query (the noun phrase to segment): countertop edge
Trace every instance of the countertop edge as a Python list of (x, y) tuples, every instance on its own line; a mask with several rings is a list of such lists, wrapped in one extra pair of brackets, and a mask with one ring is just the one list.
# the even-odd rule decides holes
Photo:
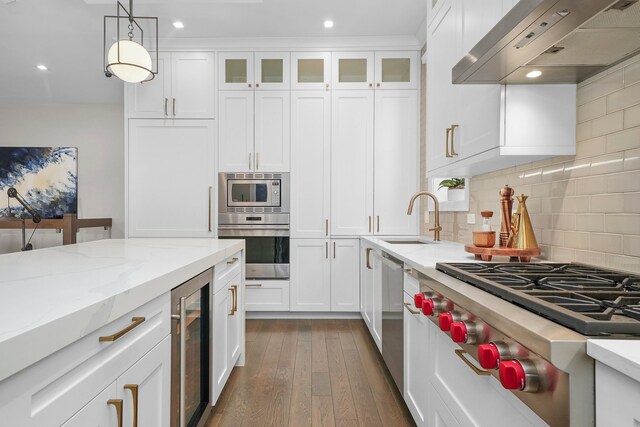
[(640, 340), (618, 340), (596, 339), (589, 339), (587, 342), (587, 354), (597, 361), (604, 364), (626, 376), (640, 383)]

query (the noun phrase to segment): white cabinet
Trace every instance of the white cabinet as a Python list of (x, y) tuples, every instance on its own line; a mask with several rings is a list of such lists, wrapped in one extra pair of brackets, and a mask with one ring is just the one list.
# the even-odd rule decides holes
[(595, 372), (596, 398), (596, 426), (635, 426), (640, 425), (640, 408), (637, 403), (640, 398), (640, 383), (634, 379), (613, 368), (601, 362), (596, 360)]
[(375, 149), (374, 156), (375, 162), (374, 187), (375, 233), (379, 235), (414, 235), (418, 233), (418, 215), (408, 216), (406, 210), (410, 198), (418, 189), (419, 152), (418, 145), (418, 108), (417, 91), (409, 90), (384, 90), (375, 92)]
[(259, 171), (278, 172), (289, 172), (290, 122), (290, 96), (289, 91), (264, 91), (260, 92), (231, 90), (219, 91), (219, 117), (220, 121), (219, 142), (219, 171), (224, 172), (255, 172)]
[(290, 294), (291, 298), (290, 307), (291, 311), (340, 311), (355, 312), (359, 311), (359, 239), (290, 239), (291, 265)]
[(380, 255), (379, 251), (364, 243), (361, 248), (361, 281), (360, 285), (361, 301), (361, 314), (377, 346), (379, 351), (381, 351), (382, 341), (381, 339), (382, 335), (382, 286), (382, 276)]
[(317, 91), (294, 91), (291, 95), (291, 203), (290, 231), (292, 238), (320, 238), (329, 236), (331, 170), (330, 165), (331, 118), (331, 97), (329, 92)]
[(383, 51), (375, 53), (375, 89), (389, 89), (393, 90), (402, 89), (418, 89), (418, 70), (419, 58), (418, 52), (414, 51), (396, 52), (388, 52)]
[(371, 292), (372, 292), (372, 336), (380, 352), (382, 352), (382, 273), (382, 268), (381, 253), (378, 251), (374, 251), (372, 259), (373, 277)]
[(215, 237), (214, 199), (213, 192), (215, 181), (215, 123), (209, 120), (130, 120), (128, 126), (129, 135), (126, 148), (126, 205), (127, 237)]
[(128, 118), (214, 118), (215, 109), (214, 72), (214, 55), (210, 53), (188, 52), (173, 52), (171, 53), (160, 53), (158, 59), (158, 74), (152, 81), (141, 84), (127, 84), (126, 89), (128, 101)]
[(332, 55), (332, 90), (345, 90), (372, 89), (374, 80), (374, 52), (334, 52)]
[(215, 405), (234, 367), (243, 364), (241, 360), (244, 350), (244, 302), (243, 267), (242, 254), (238, 253), (214, 267), (215, 281), (212, 299), (212, 323), (211, 327), (212, 335), (212, 384), (211, 403)]
[[(51, 426), (116, 426), (116, 408), (107, 404), (108, 400), (121, 400), (125, 425), (132, 425), (134, 402), (133, 386), (137, 386), (138, 426), (169, 427), (170, 377), (170, 338), (171, 320), (170, 294), (166, 293), (104, 326), (1, 382), (0, 389), (0, 424), (10, 426), (32, 427)], [(99, 337), (112, 336), (121, 331), (128, 331), (113, 341), (100, 341)]]
[(344, 311), (349, 312), (358, 312), (360, 303), (359, 285), (360, 279), (360, 264), (359, 259), (360, 255), (359, 244), (359, 239), (333, 239), (331, 242), (332, 250), (330, 279), (331, 307), (332, 312)]
[(285, 311), (289, 311), (290, 307), (290, 284), (289, 280), (267, 280), (263, 281), (257, 280), (247, 280), (245, 286), (245, 307), (246, 311)]
[(404, 397), (408, 408), (418, 426), (427, 426), (432, 425), (427, 422), (428, 406), (428, 396), (429, 378), (427, 374), (428, 364), (426, 360), (429, 356), (429, 339), (428, 334), (429, 330), (426, 324), (429, 320), (414, 306), (413, 295), (419, 292), (419, 283), (415, 278), (405, 273), (404, 278), (404, 340)]
[(575, 85), (553, 85), (549, 87), (538, 85), (501, 86), (496, 84), (478, 85), (452, 85), (451, 69), (501, 18), (514, 4), (509, 0), (493, 0), (481, 3), (459, 0), (439, 0), (440, 5), (437, 15), (429, 24), (427, 37), (430, 48), (427, 52), (427, 171), (429, 176), (470, 176), (553, 156), (575, 154), (575, 134), (576, 120)]
[(291, 90), (329, 90), (331, 79), (331, 52), (291, 52)]
[(218, 85), (220, 90), (288, 90), (290, 83), (290, 75), (289, 52), (219, 52), (218, 57), (218, 70), (219, 80)]
[(331, 236), (356, 236), (372, 233), (374, 198), (373, 192), (374, 178), (373, 152), (374, 140), (374, 90), (354, 90), (350, 91), (334, 91), (332, 95), (331, 158)]

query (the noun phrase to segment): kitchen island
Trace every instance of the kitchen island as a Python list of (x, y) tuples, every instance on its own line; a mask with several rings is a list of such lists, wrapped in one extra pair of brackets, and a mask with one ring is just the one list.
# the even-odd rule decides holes
[[(0, 256), (0, 418), (15, 425), (33, 426), (54, 425), (89, 425), (131, 414), (131, 404), (137, 405), (138, 388), (131, 403), (133, 392), (126, 394), (131, 381), (140, 385), (139, 396), (151, 412), (139, 415), (159, 426), (168, 425), (171, 317), (170, 290), (196, 276), (204, 276), (211, 283), (210, 292), (219, 287), (226, 300), (226, 277), (232, 275), (235, 282), (234, 305), (243, 320), (243, 240), (189, 239), (113, 239), (63, 246)], [(244, 323), (242, 319), (238, 347), (244, 353)], [(109, 402), (121, 400), (120, 409), (104, 404), (109, 398)], [(212, 324), (212, 341), (218, 338), (215, 320)], [(244, 358), (236, 354), (228, 372), (237, 361), (241, 365)], [(124, 388), (115, 385), (125, 380)], [(152, 388), (145, 392), (145, 382)]]

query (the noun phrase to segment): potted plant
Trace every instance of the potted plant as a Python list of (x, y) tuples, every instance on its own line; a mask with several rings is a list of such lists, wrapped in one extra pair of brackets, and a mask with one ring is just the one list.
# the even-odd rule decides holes
[(447, 201), (459, 201), (464, 200), (465, 196), (465, 178), (452, 178), (443, 180), (439, 184), (438, 189), (443, 188), (447, 188)]

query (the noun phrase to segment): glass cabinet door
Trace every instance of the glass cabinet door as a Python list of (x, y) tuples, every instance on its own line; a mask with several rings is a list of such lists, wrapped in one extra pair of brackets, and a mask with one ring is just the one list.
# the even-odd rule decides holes
[(255, 59), (255, 81), (256, 89), (269, 90), (286, 90), (290, 88), (290, 56), (288, 52), (256, 52), (254, 57)]
[(254, 74), (253, 69), (254, 61), (252, 52), (221, 52), (218, 54), (219, 74), (219, 89), (226, 90), (246, 90), (253, 89), (254, 83)]
[(373, 80), (374, 74), (373, 70), (374, 52), (337, 52), (332, 54), (332, 79), (333, 89), (369, 89), (373, 88)]
[(331, 54), (328, 52), (303, 53), (295, 52), (291, 54), (291, 77), (292, 75), (291, 89), (298, 90), (330, 90), (330, 70)]
[(418, 51), (407, 51), (405, 52), (376, 52), (375, 57), (375, 73), (376, 89), (417, 89), (418, 85)]

